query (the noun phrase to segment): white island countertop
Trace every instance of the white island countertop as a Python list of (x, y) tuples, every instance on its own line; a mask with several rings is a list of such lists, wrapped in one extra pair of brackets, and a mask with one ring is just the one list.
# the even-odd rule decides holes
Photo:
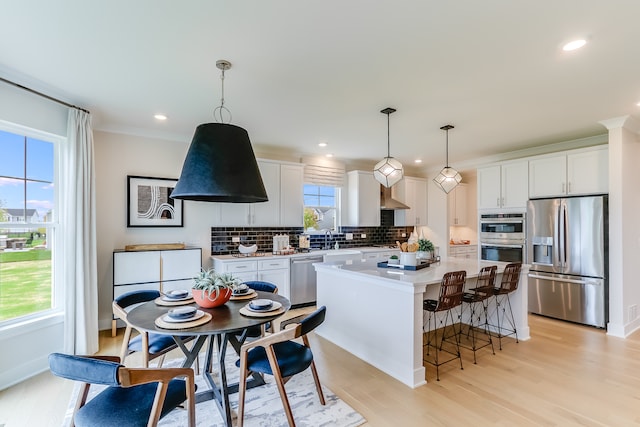
[[(423, 334), (423, 300), (430, 298), (437, 299), (443, 274), (464, 269), (467, 273), (466, 289), (473, 287), (479, 270), (484, 266), (498, 265), (497, 287), (506, 263), (451, 258), (418, 271), (400, 270), (393, 268), (379, 268), (376, 261), (320, 263), (315, 264), (317, 275), (317, 305), (328, 307), (325, 322), (317, 328), (317, 334), (341, 347), (411, 387), (417, 387), (426, 383), (422, 354)], [(527, 318), (526, 277), (528, 269), (523, 266), (518, 289), (510, 297), (520, 340), (530, 339)]]

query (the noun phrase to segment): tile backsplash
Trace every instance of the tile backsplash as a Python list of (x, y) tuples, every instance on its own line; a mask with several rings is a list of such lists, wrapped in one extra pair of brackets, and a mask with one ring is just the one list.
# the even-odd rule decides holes
[[(211, 227), (211, 255), (221, 255), (238, 253), (238, 244), (248, 246), (256, 244), (259, 252), (272, 252), (273, 246), (273, 236), (283, 234), (289, 235), (289, 240), (292, 247), (298, 247), (298, 236), (304, 232), (303, 227)], [(393, 244), (396, 240), (406, 241), (413, 227), (403, 227), (393, 226), (393, 211), (382, 211), (380, 227), (341, 227), (339, 232), (332, 232), (331, 237), (326, 239), (331, 248), (337, 242), (341, 248), (349, 248)], [(311, 248), (322, 248), (325, 244), (325, 233), (321, 234), (310, 234)], [(346, 234), (353, 233), (353, 240), (346, 240)], [(238, 238), (240, 242), (233, 242), (233, 238)], [(367, 236), (362, 238), (362, 234)], [(403, 232), (406, 236), (402, 237)]]

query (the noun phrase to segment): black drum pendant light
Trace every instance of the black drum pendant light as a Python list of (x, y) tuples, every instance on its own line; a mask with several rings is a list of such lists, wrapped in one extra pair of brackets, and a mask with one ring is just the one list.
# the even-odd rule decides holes
[(394, 158), (390, 156), (390, 142), (389, 119), (390, 114), (394, 113), (396, 109), (388, 107), (380, 111), (387, 116), (388, 131), (387, 136), (388, 142), (387, 146), (388, 150), (387, 157), (384, 158), (374, 166), (374, 178), (385, 187), (389, 188), (398, 182), (403, 179), (404, 170), (402, 164)]
[(434, 183), (443, 190), (447, 194), (455, 188), (462, 180), (460, 173), (455, 169), (450, 167), (448, 161), (448, 134), (449, 130), (455, 127), (451, 125), (445, 125), (439, 129), (446, 131), (446, 165), (434, 179)]
[[(182, 172), (171, 197), (177, 199), (214, 202), (242, 203), (267, 202), (268, 198), (248, 134), (246, 130), (237, 126), (226, 123), (204, 123), (197, 127), (183, 165)], [(215, 64), (222, 72), (222, 94), (221, 105), (214, 110), (214, 116), (221, 122), (223, 121), (223, 112), (230, 114), (229, 110), (224, 106), (224, 72), (232, 67), (230, 61), (220, 60)]]

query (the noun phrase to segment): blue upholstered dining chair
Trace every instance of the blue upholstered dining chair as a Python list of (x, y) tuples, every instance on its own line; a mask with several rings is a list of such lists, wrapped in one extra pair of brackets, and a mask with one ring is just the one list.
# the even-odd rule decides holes
[(278, 293), (278, 289), (276, 285), (272, 283), (263, 281), (247, 281), (242, 283), (246, 284), (249, 288), (250, 288), (254, 290), (259, 291), (274, 293)]
[(131, 339), (133, 328), (127, 319), (128, 309), (134, 305), (154, 300), (162, 294), (157, 290), (139, 290), (126, 293), (119, 296), (113, 301), (112, 306), (114, 316), (121, 319), (125, 322), (126, 326), (120, 354), (120, 360), (124, 362), (125, 358), (129, 355), (135, 352), (142, 352), (142, 366), (146, 368), (151, 360), (159, 357), (158, 367), (161, 367), (166, 353), (178, 347), (173, 338), (169, 335), (156, 334), (143, 331), (138, 331), (140, 334)]
[[(50, 370), (54, 375), (82, 383), (75, 406), (71, 425), (96, 427), (109, 426), (157, 426), (158, 420), (186, 401), (188, 424), (182, 424), (195, 427), (195, 392), (194, 373), (191, 368), (127, 368), (120, 364), (118, 356), (76, 356), (57, 353), (49, 354)], [(91, 385), (102, 385), (107, 387), (87, 401)]]
[[(244, 418), (244, 404), (248, 375), (252, 372), (273, 375), (281, 397), (288, 422), (291, 427), (295, 427), (295, 424), (284, 385), (293, 376), (311, 367), (316, 388), (321, 405), (325, 405), (324, 397), (307, 335), (324, 321), (327, 307), (322, 306), (312, 313), (307, 315), (303, 315), (281, 322), (280, 331), (243, 344), (240, 353), (240, 360), (235, 364), (240, 367), (238, 421), (238, 427), (242, 427)], [(292, 340), (302, 338), (302, 344)]]
[[(246, 284), (250, 288), (256, 291), (268, 292), (276, 294), (278, 293), (278, 289), (276, 285), (272, 283), (264, 281), (247, 281), (242, 283)], [(265, 335), (265, 332), (269, 330), (272, 324), (268, 323), (260, 326), (254, 326), (247, 328), (245, 333), (244, 338), (256, 338)]]

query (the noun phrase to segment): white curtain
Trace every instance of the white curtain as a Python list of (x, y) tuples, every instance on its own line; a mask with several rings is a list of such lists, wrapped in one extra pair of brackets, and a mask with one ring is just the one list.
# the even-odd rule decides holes
[(98, 351), (98, 304), (96, 240), (95, 176), (93, 138), (90, 114), (73, 108), (69, 110), (67, 131), (68, 135), (67, 141), (61, 149), (61, 165), (64, 169), (62, 174), (61, 203), (61, 219), (65, 236), (57, 236), (64, 241), (63, 257), (64, 261), (63, 284), (65, 288), (65, 352), (71, 354), (93, 354)]

